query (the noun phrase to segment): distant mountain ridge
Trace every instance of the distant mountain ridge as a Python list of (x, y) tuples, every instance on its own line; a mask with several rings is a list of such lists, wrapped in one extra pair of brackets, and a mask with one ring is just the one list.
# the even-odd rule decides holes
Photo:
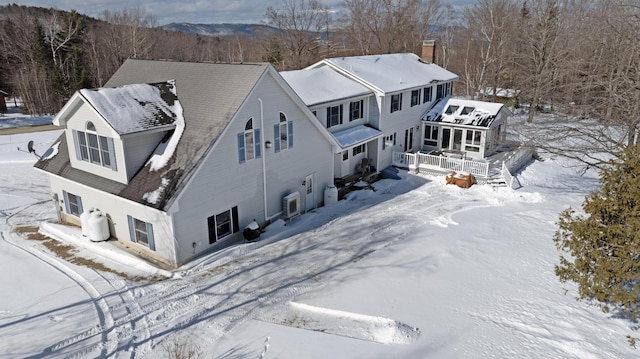
[(220, 37), (225, 36), (241, 36), (254, 37), (259, 31), (274, 32), (278, 32), (276, 28), (267, 25), (257, 24), (233, 24), (229, 23), (215, 24), (203, 24), (181, 23), (171, 23), (166, 25), (160, 26), (161, 29), (173, 31), (177, 31), (192, 34), (196, 34), (206, 36), (216, 36)]

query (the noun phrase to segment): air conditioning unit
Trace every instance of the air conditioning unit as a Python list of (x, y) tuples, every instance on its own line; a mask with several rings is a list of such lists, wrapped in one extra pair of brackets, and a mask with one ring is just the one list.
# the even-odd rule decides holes
[(294, 217), (300, 214), (300, 194), (296, 191), (282, 198), (282, 204), (283, 208), (282, 210), (283, 216), (286, 220)]

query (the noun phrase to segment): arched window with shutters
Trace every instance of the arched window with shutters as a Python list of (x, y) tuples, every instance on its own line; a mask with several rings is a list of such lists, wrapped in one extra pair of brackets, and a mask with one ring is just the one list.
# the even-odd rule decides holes
[(287, 116), (283, 112), (279, 112), (279, 123), (274, 126), (274, 137), (275, 151), (276, 153), (293, 147), (293, 126), (292, 121), (288, 121)]
[(249, 118), (246, 122), (244, 127), (244, 131), (237, 134), (238, 138), (238, 146), (239, 162), (242, 163), (261, 157), (260, 136), (260, 129), (254, 128), (253, 118)]

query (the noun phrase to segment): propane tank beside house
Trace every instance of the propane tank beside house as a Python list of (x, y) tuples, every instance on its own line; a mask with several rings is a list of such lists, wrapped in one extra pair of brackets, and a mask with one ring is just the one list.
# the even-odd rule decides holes
[(89, 220), (94, 210), (94, 208), (89, 208), (82, 212), (80, 216), (81, 226), (82, 236), (84, 237), (88, 237), (90, 233), (90, 229)]
[(324, 194), (324, 205), (326, 206), (334, 204), (336, 204), (338, 199), (338, 191), (336, 186), (330, 184), (325, 187)]
[(95, 242), (100, 241), (104, 241), (110, 238), (110, 233), (107, 219), (100, 210), (94, 210), (88, 220), (89, 233), (89, 237), (91, 241)]

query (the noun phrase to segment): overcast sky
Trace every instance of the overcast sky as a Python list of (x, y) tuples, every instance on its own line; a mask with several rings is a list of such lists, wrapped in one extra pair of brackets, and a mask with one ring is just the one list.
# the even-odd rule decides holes
[[(152, 0), (148, 1), (142, 0), (8, 0), (10, 1), (0, 0), (0, 4), (15, 3), (21, 5), (45, 7), (51, 7), (66, 11), (75, 10), (79, 13), (98, 18), (101, 12), (106, 9), (113, 11), (119, 11), (129, 8), (139, 7), (155, 16), (159, 26), (173, 22), (183, 22), (208, 24), (213, 23), (258, 23), (262, 21), (268, 5), (278, 9), (282, 4), (284, 0)], [(322, 3), (336, 10), (340, 9), (342, 0), (321, 0)], [(463, 3), (469, 3), (474, 0), (441, 0), (443, 4), (448, 3), (456, 5)]]

